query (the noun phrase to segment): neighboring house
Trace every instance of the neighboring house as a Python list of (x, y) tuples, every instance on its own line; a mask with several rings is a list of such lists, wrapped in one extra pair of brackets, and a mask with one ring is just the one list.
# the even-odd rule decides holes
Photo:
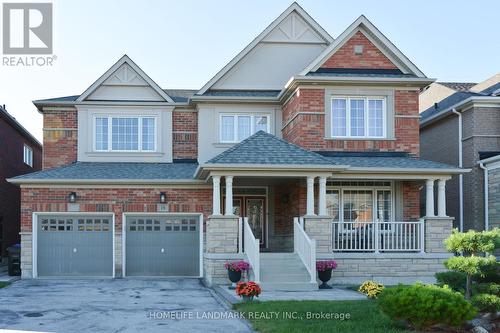
[(20, 215), (21, 205), (20, 190), (18, 186), (8, 183), (5, 178), (8, 178), (41, 170), (42, 151), (42, 147), (38, 140), (33, 137), (13, 116), (9, 114), (4, 106), (0, 106), (0, 140), (1, 144), (0, 149), (0, 263), (8, 258), (6, 249), (12, 245), (20, 243)]
[[(448, 212), (457, 219), (455, 226), (466, 230), (471, 229), (482, 230), (496, 226), (500, 226), (499, 173), (496, 155), (500, 152), (500, 73), (478, 84), (462, 83), (434, 83), (420, 95), (421, 104), (430, 106), (426, 109), (421, 109), (420, 133), (421, 151), (421, 157), (428, 159), (472, 169), (470, 173), (454, 176), (447, 186), (447, 202)], [(455, 87), (451, 93), (437, 94), (436, 91), (443, 90), (440, 86), (451, 86)], [(490, 174), (486, 179), (489, 189), (485, 192), (485, 172)], [(491, 171), (486, 171), (482, 169), (488, 167)]]
[[(315, 259), (335, 258), (340, 265), (334, 274), (337, 282), (355, 283), (371, 278), (389, 283), (420, 280), (431, 281), (435, 272), (443, 269), (442, 262), (448, 257), (442, 241), (451, 232), (452, 218), (445, 215), (445, 183), (453, 175), (466, 171), (449, 165), (420, 159), (418, 98), (420, 90), (434, 81), (428, 78), (369, 21), (362, 15), (335, 40), (295, 2), (199, 90), (163, 90), (126, 55), (80, 95), (34, 101), (44, 118), (44, 171), (9, 180), (22, 187), (22, 268), (24, 277), (67, 276), (202, 276), (207, 284), (228, 283), (224, 262), (244, 258), (252, 263), (252, 278), (270, 288), (316, 289)], [(428, 200), (426, 217), (421, 220), (419, 190), (423, 185), (432, 197), (435, 183), (439, 184), (437, 217), (433, 200)]]

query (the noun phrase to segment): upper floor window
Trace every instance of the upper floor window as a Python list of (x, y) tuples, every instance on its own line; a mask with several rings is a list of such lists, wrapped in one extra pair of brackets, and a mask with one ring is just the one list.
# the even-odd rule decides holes
[(96, 151), (152, 152), (156, 151), (156, 140), (157, 136), (156, 125), (156, 117), (112, 116), (99, 116), (95, 118), (94, 127), (94, 147)]
[(255, 133), (261, 130), (266, 132), (270, 132), (270, 115), (229, 115), (223, 114), (220, 117), (219, 129), (220, 127), (220, 142), (235, 143), (243, 140)]
[(31, 167), (33, 167), (33, 152), (32, 148), (25, 144), (23, 150), (23, 162)]
[(387, 130), (386, 119), (387, 115), (386, 106), (386, 101), (385, 97), (357, 97), (336, 97), (332, 98), (331, 113), (331, 136), (342, 138), (382, 138), (386, 137)]

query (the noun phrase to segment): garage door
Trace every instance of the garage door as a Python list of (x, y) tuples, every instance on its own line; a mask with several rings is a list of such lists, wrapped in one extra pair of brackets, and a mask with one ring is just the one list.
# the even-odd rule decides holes
[(38, 216), (37, 253), (37, 271), (39, 277), (60, 276), (87, 276), (91, 277), (106, 276), (112, 276), (113, 262), (112, 218), (108, 216)]
[(164, 215), (162, 216), (131, 216), (126, 218), (126, 233), (125, 276), (200, 276), (200, 236), (199, 215), (190, 216), (182, 215)]

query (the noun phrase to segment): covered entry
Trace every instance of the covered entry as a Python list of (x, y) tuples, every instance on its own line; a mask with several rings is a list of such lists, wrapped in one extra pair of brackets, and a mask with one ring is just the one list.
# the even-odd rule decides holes
[(125, 233), (124, 246), (125, 250), (124, 259), (124, 276), (186, 276), (199, 277), (201, 273), (201, 258), (202, 214), (180, 214), (125, 214), (124, 235)]
[(113, 277), (113, 217), (108, 215), (42, 215), (37, 215), (36, 232), (36, 268), (38, 277), (54, 277), (75, 276), (99, 277), (104, 276)]

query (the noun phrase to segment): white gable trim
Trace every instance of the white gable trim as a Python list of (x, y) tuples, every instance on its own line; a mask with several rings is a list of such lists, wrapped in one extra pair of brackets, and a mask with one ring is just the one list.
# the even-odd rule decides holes
[(170, 103), (174, 103), (174, 102), (146, 73), (126, 55), (121, 58), (109, 69), (96, 81), (88, 88), (83, 92), (77, 100), (77, 102), (82, 102), (94, 92), (102, 84), (117, 70), (124, 64), (129, 65), (142, 79), (148, 83), (150, 87), (158, 93), (165, 101)]
[(248, 45), (239, 53), (225, 66), (209, 81), (203, 86), (197, 94), (199, 95), (203, 94), (227, 73), (239, 62), (260, 42), (290, 14), (294, 11), (313, 27), (313, 28), (325, 41), (328, 44), (332, 43), (334, 39), (298, 4), (295, 2), (290, 6)]
[(384, 47), (379, 47), (380, 51), (387, 57), (400, 69), (405, 73), (412, 73), (419, 77), (426, 77), (424, 73), (419, 70), (390, 40), (386, 37), (363, 15), (362, 15), (355, 21), (329, 46), (309, 65), (299, 74), (304, 75), (312, 71), (315, 71), (352, 37), (356, 32), (361, 31), (375, 45)]

